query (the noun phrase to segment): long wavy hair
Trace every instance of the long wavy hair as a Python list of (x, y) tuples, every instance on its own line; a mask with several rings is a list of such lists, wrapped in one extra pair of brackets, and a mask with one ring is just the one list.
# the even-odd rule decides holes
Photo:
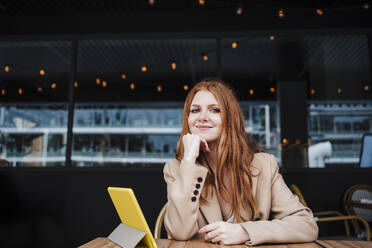
[[(184, 106), (184, 112), (182, 128), (176, 154), (176, 158), (181, 161), (184, 155), (184, 149), (182, 143), (182, 138), (185, 134), (190, 133), (190, 129), (188, 125), (188, 119), (193, 98), (198, 91), (206, 90), (212, 93), (219, 104), (222, 122), (222, 127), (221, 134), (216, 143), (217, 155), (217, 161), (215, 167), (215, 174), (207, 162), (206, 155), (202, 150), (196, 161), (209, 169), (203, 192), (200, 199), (201, 203), (209, 204), (206, 199), (210, 192), (209, 187), (214, 185), (217, 181), (219, 194), (231, 207), (231, 211), (237, 219), (244, 221), (248, 221), (243, 218), (242, 211), (250, 211), (251, 215), (251, 219), (254, 219), (257, 209), (256, 202), (252, 190), (252, 174), (250, 169), (254, 154), (260, 150), (245, 131), (245, 124), (244, 117), (234, 92), (230, 86), (220, 79), (216, 78), (206, 78), (197, 83), (190, 91), (186, 98)], [(226, 185), (223, 179), (230, 174), (231, 185)]]

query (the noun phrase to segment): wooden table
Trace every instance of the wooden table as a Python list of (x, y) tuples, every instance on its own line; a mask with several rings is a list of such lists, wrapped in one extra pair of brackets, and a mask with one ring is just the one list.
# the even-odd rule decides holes
[[(347, 241), (325, 240), (318, 240), (308, 243), (284, 244), (259, 245), (254, 247), (269, 248), (372, 248), (372, 242), (362, 241)], [(163, 239), (156, 240), (159, 248), (224, 248), (246, 248), (249, 246), (243, 245), (234, 245), (230, 246), (218, 245), (206, 242), (202, 240), (182, 241), (178, 241)], [(79, 247), (80, 248), (120, 248), (120, 247), (106, 238), (97, 238)]]

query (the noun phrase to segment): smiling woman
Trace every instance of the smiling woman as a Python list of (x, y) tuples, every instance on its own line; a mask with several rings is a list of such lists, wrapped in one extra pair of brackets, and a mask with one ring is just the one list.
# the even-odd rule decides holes
[(245, 131), (244, 118), (233, 90), (220, 79), (212, 78), (203, 80), (194, 86), (187, 96), (184, 107), (184, 118), (176, 159), (167, 163), (164, 168), (164, 177), (167, 184), (168, 196), (167, 210), (164, 221), (169, 236), (177, 240), (200, 239), (221, 244), (241, 244), (254, 245), (267, 242), (274, 243), (309, 242), (317, 239), (318, 229), (311, 210), (300, 203), (297, 197), (290, 192), (278, 170), (278, 166), (274, 156), (264, 153), (249, 141)]

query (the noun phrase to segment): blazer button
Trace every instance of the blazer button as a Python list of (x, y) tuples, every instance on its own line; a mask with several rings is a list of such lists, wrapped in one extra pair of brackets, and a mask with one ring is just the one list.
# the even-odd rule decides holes
[(196, 179), (198, 180), (197, 181), (200, 183), (204, 180), (200, 177)]
[(196, 197), (192, 197), (191, 199), (194, 203), (196, 201)]
[(198, 189), (202, 186), (200, 184), (196, 184), (195, 188), (196, 187)]
[(198, 195), (199, 191), (197, 190), (196, 189), (193, 193), (195, 194), (193, 195)]

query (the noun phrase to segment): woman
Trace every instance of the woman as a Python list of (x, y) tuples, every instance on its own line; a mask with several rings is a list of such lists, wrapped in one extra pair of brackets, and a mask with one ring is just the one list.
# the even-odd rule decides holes
[(204, 79), (189, 92), (184, 105), (184, 119), (177, 152), (176, 159), (167, 163), (164, 168), (164, 177), (167, 184), (168, 205), (164, 223), (170, 237), (177, 240), (200, 239), (221, 244), (239, 244), (256, 245), (262, 243), (282, 243), (305, 242), (314, 241), (317, 237), (318, 229), (310, 209), (303, 206), (287, 187), (278, 171), (278, 167), (274, 156), (260, 152), (247, 138), (245, 131), (244, 118), (238, 102), (231, 89), (219, 79)]

